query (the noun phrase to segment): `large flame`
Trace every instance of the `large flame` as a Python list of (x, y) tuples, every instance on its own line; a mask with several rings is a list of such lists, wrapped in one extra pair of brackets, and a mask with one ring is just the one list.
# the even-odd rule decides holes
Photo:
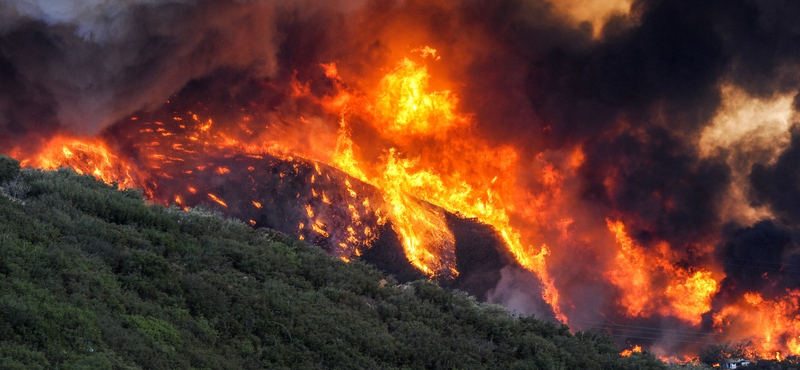
[(721, 328), (733, 326), (744, 336), (755, 344), (754, 350), (763, 358), (776, 358), (780, 360), (780, 356), (797, 355), (800, 351), (800, 318), (797, 314), (800, 310), (800, 290), (788, 290), (786, 295), (776, 300), (764, 299), (760, 293), (745, 292), (735, 304), (726, 307), (713, 317), (715, 326)]
[[(455, 263), (455, 240), (445, 221), (444, 210), (481, 221), (495, 228), (520, 264), (536, 274), (542, 281), (545, 299), (562, 322), (567, 320), (559, 305), (559, 295), (546, 264), (547, 248), (543, 243), (538, 247), (525, 243), (519, 231), (511, 225), (509, 212), (514, 211), (517, 192), (515, 178), (518, 155), (512, 147), (492, 147), (473, 133), (470, 116), (458, 113), (458, 98), (450, 91), (430, 91), (428, 69), (423, 65), (405, 57), (394, 69), (380, 80), (374, 92), (365, 94), (346, 88), (334, 63), (321, 65), (327, 78), (338, 87), (338, 94), (315, 98), (306, 84), (293, 80), (291, 93), (295, 98), (316, 100), (332, 114), (340, 117), (336, 137), (328, 139), (322, 147), (313, 147), (292, 141), (296, 136), (283, 131), (276, 135), (256, 134), (250, 117), (242, 117), (239, 125), (218, 125), (211, 119), (191, 111), (176, 114), (170, 122), (140, 122), (137, 132), (128, 135), (140, 157), (140, 174), (131, 175), (131, 167), (114, 155), (99, 141), (72, 142), (67, 146), (81, 158), (91, 158), (99, 147), (106, 153), (102, 158), (75, 162), (73, 154), (63, 156), (60, 138), (26, 162), (44, 168), (67, 166), (124, 187), (142, 187), (160, 203), (184, 205), (186, 199), (196, 193), (198, 187), (190, 184), (182, 194), (161, 194), (158, 181), (172, 180), (176, 176), (210, 171), (219, 175), (226, 175), (231, 169), (203, 161), (208, 154), (242, 153), (257, 156), (263, 153), (286, 159), (307, 161), (317, 167), (317, 174), (311, 177), (312, 184), (320, 174), (318, 163), (327, 163), (380, 189), (382, 206), (373, 209), (368, 198), (360, 198), (348, 181), (345, 198), (351, 213), (350, 220), (341, 226), (348, 234), (338, 242), (342, 250), (337, 256), (346, 260), (359, 255), (375, 236), (370, 227), (362, 223), (363, 212), (373, 212), (380, 225), (390, 219), (400, 238), (409, 262), (427, 275), (450, 277), (458, 275)], [(314, 209), (317, 203), (330, 204), (331, 195), (312, 187), (314, 198), (320, 201), (305, 205), (307, 218), (296, 227), (304, 239), (313, 235), (329, 239), (332, 225)], [(384, 138), (385, 147), (378, 150), (378, 157), (359, 159), (357, 152), (372, 143), (353, 143), (348, 117), (357, 117), (370, 123)], [(205, 200), (223, 207), (230, 206), (224, 196), (206, 191)], [(440, 60), (435, 49), (424, 47), (414, 50), (421, 57), (435, 61)], [(251, 199), (250, 204), (258, 208), (260, 202)], [(298, 117), (300, 123), (309, 123), (304, 117)]]
[[(411, 199), (411, 195), (466, 217), (473, 217), (494, 227), (500, 234), (521, 265), (536, 273), (544, 285), (545, 298), (561, 321), (567, 321), (559, 306), (557, 290), (547, 270), (545, 260), (547, 249), (543, 244), (538, 250), (523, 244), (519, 232), (510, 225), (508, 211), (513, 209), (517, 153), (510, 147), (492, 148), (471, 133), (469, 117), (456, 114), (457, 98), (449, 91), (427, 92), (429, 76), (426, 67), (404, 58), (395, 69), (380, 81), (374, 104), (364, 104), (375, 118), (369, 121), (395, 144), (380, 159), (378, 167), (382, 173), (369, 181), (385, 191), (387, 203), (391, 204), (396, 227), (403, 240), (409, 260), (425, 272), (445, 269), (457, 274), (454, 264), (453, 237), (446, 227), (441, 214), (421, 208)], [(354, 169), (348, 159), (339, 167), (355, 176), (367, 171)], [(434, 48), (421, 48), (423, 56), (436, 56)], [(424, 148), (415, 146), (416, 141), (431, 141)], [(429, 250), (436, 245), (437, 253)], [(428, 236), (420, 240), (419, 234)], [(342, 155), (337, 158), (350, 158)]]
[(626, 232), (623, 222), (607, 220), (609, 230), (614, 234), (620, 248), (615, 260), (616, 268), (608, 272), (609, 280), (619, 287), (622, 293), (621, 303), (630, 317), (648, 317), (654, 314), (665, 316), (674, 315), (696, 326), (702, 322), (701, 315), (711, 310), (711, 299), (718, 289), (718, 281), (713, 278), (711, 271), (701, 269), (694, 271), (676, 267), (676, 261), (670, 259), (668, 246), (661, 244), (659, 250), (649, 252), (636, 246)]

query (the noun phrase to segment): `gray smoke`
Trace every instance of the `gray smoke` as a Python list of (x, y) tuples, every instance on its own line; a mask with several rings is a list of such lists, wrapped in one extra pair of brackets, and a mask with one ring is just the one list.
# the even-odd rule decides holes
[[(184, 0), (62, 1), (38, 0), (34, 1), (5, 1), (0, 4), (0, 79), (4, 86), (0, 99), (0, 131), (18, 134), (39, 131), (44, 126), (63, 126), (75, 133), (92, 135), (123, 115), (144, 107), (160, 105), (191, 79), (204, 76), (222, 67), (249, 68), (255, 76), (274, 73), (276, 48), (275, 17), (278, 5), (272, 2), (192, 1)], [(37, 110), (31, 118), (30, 110)]]

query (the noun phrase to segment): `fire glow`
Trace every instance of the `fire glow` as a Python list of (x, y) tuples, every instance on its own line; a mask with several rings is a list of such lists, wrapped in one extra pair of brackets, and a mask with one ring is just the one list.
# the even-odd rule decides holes
[[(511, 93), (501, 99), (482, 98), (481, 88), (502, 77), (512, 87), (519, 80), (541, 82), (544, 87), (571, 83), (568, 78), (552, 77), (532, 61), (528, 75), (479, 70), (463, 61), (465, 50), (439, 45), (424, 46), (427, 39), (412, 33), (354, 47), (365, 55), (362, 61), (348, 53), (322, 54), (311, 62), (274, 78), (255, 77), (223, 92), (229, 86), (195, 87), (226, 99), (246, 90), (245, 98), (219, 101), (186, 88), (156, 108), (147, 108), (109, 126), (97, 136), (78, 136), (66, 130), (40, 138), (44, 144), (18, 143), (1, 149), (31, 167), (49, 169), (67, 167), (123, 188), (139, 188), (154, 203), (186, 209), (203, 204), (255, 226), (275, 227), (326, 248), (331, 255), (348, 262), (364, 256), (391, 226), (407, 262), (422, 275), (445, 282), (460, 277), (457, 236), (448, 220), (456, 217), (491, 227), (515, 266), (536, 282), (518, 289), (544, 303), (528, 312), (567, 324), (576, 329), (628, 330), (625, 340), (637, 344), (621, 353), (625, 357), (650, 349), (664, 356), (696, 355), (690, 345), (749, 339), (757, 356), (768, 357), (800, 355), (800, 288), (778, 281), (797, 267), (787, 264), (758, 265), (758, 253), (737, 256), (737, 236), (749, 244), (748, 233), (763, 235), (759, 221), (779, 219), (764, 199), (749, 202), (751, 170), (767, 171), (792, 144), (793, 92), (753, 97), (724, 80), (716, 83), (718, 110), (695, 115), (710, 118), (707, 127), (674, 134), (664, 112), (675, 108), (657, 99), (647, 109), (610, 113), (594, 134), (562, 133), (546, 116), (561, 107), (548, 98), (549, 91), (524, 91), (538, 99), (535, 105)], [(553, 17), (566, 18), (588, 41), (575, 47), (589, 49), (614, 37), (613, 26), (606, 37), (602, 27), (610, 17), (630, 17), (630, 24), (611, 24), (615, 27), (634, 27), (642, 10), (630, 2), (567, 2), (553, 8)], [(720, 203), (706, 229), (682, 235), (702, 217), (681, 210), (702, 202)], [(474, 59), (489, 65), (502, 58), (478, 36), (475, 49), (487, 49)], [(519, 105), (534, 112), (514, 124), (517, 111), (485, 106), (523, 100)], [(499, 298), (502, 283), (517, 287), (519, 276), (504, 269), (492, 293)], [(739, 284), (734, 273), (741, 267), (761, 273), (751, 286)], [(718, 179), (729, 182), (719, 194), (697, 184)], [(576, 101), (575, 109), (598, 105), (576, 92), (565, 100)], [(640, 168), (678, 168), (675, 162), (686, 165), (670, 175)], [(622, 93), (601, 99), (636, 102)], [(775, 253), (777, 260), (795, 252), (788, 247)], [(405, 29), (406, 17), (385, 27)], [(514, 309), (518, 300), (494, 298)], [(589, 120), (580, 112), (569, 112), (574, 120)], [(693, 143), (689, 149), (674, 144), (678, 139)], [(657, 121), (644, 129), (635, 120)], [(603, 74), (580, 65), (583, 74)], [(763, 157), (739, 155), (757, 151)], [(701, 174), (683, 179), (683, 173)]]

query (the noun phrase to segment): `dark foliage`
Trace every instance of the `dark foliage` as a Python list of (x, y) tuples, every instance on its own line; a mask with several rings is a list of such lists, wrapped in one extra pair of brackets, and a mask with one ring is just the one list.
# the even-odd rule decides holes
[(20, 163), (14, 159), (9, 157), (0, 156), (0, 183), (10, 181), (16, 177), (20, 171)]
[(609, 336), (596, 333), (571, 334), (568, 327), (510, 314), (501, 306), (479, 303), (466, 293), (445, 290), (428, 281), (400, 284), (364, 263), (335, 261), (319, 249), (267, 229), (256, 230), (201, 208), (187, 211), (147, 204), (137, 192), (123, 191), (66, 170), (51, 172), (24, 170), (10, 177), (25, 191), (12, 196), (4, 192), (0, 198), (0, 369), (331, 369), (660, 369), (666, 366), (647, 353), (622, 358)]

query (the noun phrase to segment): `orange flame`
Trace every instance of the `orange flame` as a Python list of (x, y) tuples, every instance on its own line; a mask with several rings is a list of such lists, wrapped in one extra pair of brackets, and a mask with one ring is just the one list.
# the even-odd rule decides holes
[[(374, 117), (370, 123), (397, 146), (387, 148), (386, 154), (379, 159), (378, 175), (370, 176), (362, 163), (355, 158), (355, 146), (350, 137), (346, 120), (342, 117), (335, 151), (332, 157), (335, 166), (355, 177), (374, 185), (383, 191), (385, 202), (390, 205), (389, 215), (397, 232), (401, 235), (408, 259), (422, 271), (429, 274), (444, 271), (456, 274), (452, 233), (448, 229), (440, 212), (420, 206), (412, 196), (466, 217), (476, 218), (494, 227), (499, 233), (521, 265), (538, 275), (543, 284), (545, 300), (550, 304), (559, 320), (566, 323), (567, 319), (560, 309), (558, 292), (546, 266), (547, 247), (543, 245), (537, 250), (523, 245), (520, 232), (511, 226), (508, 211), (513, 209), (515, 186), (513, 174), (516, 170), (517, 154), (511, 147), (492, 148), (471, 133), (469, 117), (457, 114), (458, 99), (449, 91), (427, 92), (429, 76), (426, 67), (404, 58), (395, 69), (381, 80), (373, 102), (366, 103), (366, 112), (355, 112)], [(420, 136), (433, 141), (435, 145), (418, 148), (415, 144)], [(428, 46), (417, 50), (424, 56), (435, 56), (436, 50)], [(325, 70), (330, 78), (334, 70), (329, 66)], [(359, 105), (346, 110), (356, 111)]]
[(718, 281), (714, 279), (710, 271), (702, 269), (694, 271), (678, 267), (669, 258), (668, 245), (662, 243), (659, 251), (648, 251), (636, 245), (628, 235), (622, 222), (607, 220), (608, 228), (614, 235), (620, 248), (615, 260), (616, 266), (606, 274), (608, 279), (620, 289), (622, 295), (620, 304), (627, 310), (627, 314), (632, 317), (649, 317), (654, 314), (671, 315), (682, 319), (694, 325), (699, 325), (702, 320), (701, 315), (711, 309), (711, 298), (718, 290)]
[[(450, 129), (465, 125), (467, 121), (455, 113), (458, 100), (448, 91), (427, 93), (429, 76), (425, 67), (418, 65), (406, 57), (393, 71), (381, 80), (375, 102), (372, 110), (384, 134), (406, 137), (414, 135), (433, 135), (442, 136)], [(428, 48), (429, 53), (435, 53), (434, 49)]]
[(641, 353), (642, 351), (642, 349), (638, 344), (631, 349), (626, 349), (624, 350), (619, 354), (623, 357), (629, 357), (634, 353)]
[(132, 166), (113, 153), (106, 143), (98, 139), (80, 139), (64, 136), (55, 136), (43, 147), (38, 154), (22, 159), (21, 164), (49, 170), (70, 166), (76, 173), (91, 175), (109, 184), (115, 183), (121, 188), (134, 188), (142, 185), (137, 181)]
[(800, 310), (800, 290), (786, 290), (787, 295), (776, 299), (764, 299), (760, 293), (748, 292), (744, 293), (739, 301), (734, 304), (725, 307), (713, 316), (714, 326), (720, 329), (731, 327), (739, 332), (739, 336), (752, 341), (759, 356), (766, 358), (777, 358), (786, 354), (795, 355), (800, 354)]

